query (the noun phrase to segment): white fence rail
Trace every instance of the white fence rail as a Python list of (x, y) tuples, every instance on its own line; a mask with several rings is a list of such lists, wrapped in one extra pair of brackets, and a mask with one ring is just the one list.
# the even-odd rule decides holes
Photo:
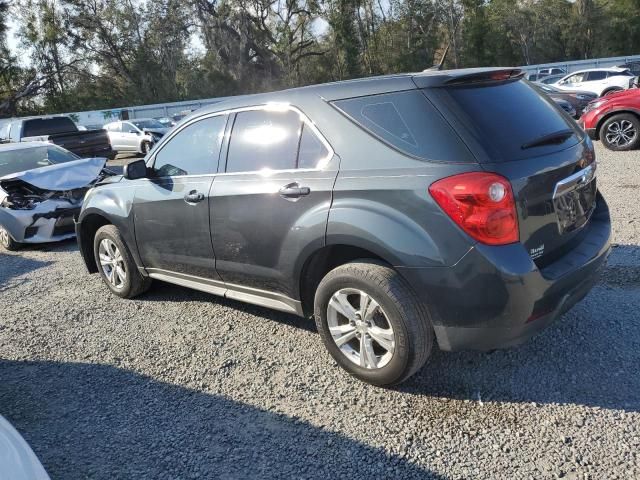
[(627, 63), (636, 62), (640, 62), (640, 55), (632, 55), (634, 56), (613, 57), (593, 59), (559, 62), (545, 64), (529, 65), (518, 67), (529, 73), (536, 73), (540, 70), (545, 68), (558, 67), (563, 69), (568, 73), (579, 70), (595, 68), (602, 68), (613, 67)]

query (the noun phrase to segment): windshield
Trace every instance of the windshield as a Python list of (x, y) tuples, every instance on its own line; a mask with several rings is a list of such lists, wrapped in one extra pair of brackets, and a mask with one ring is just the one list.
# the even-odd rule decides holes
[(56, 164), (64, 163), (79, 159), (76, 155), (61, 148), (53, 146), (42, 146), (4, 151), (0, 151), (0, 177), (16, 173)]
[(153, 119), (149, 119), (147, 120), (139, 120), (131, 121), (134, 125), (140, 129), (149, 128), (165, 128), (165, 126), (161, 123), (158, 121)]

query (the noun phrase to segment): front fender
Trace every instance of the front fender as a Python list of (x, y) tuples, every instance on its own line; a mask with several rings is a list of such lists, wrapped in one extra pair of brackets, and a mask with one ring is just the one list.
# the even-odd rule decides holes
[(118, 228), (125, 242), (137, 265), (141, 265), (140, 258), (135, 239), (133, 211), (133, 203), (135, 195), (135, 186), (126, 180), (116, 184), (108, 184), (95, 187), (87, 192), (84, 200), (82, 209), (77, 220), (76, 230), (78, 235), (78, 242), (84, 256), (93, 254), (93, 240), (83, 238), (83, 226), (96, 217), (100, 217)]

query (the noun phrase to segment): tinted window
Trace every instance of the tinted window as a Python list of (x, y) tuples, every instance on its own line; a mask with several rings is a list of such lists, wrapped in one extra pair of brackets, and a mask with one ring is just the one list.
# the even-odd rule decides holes
[(14, 149), (0, 152), (0, 177), (11, 174), (60, 163), (65, 163), (80, 158), (72, 153), (58, 147), (52, 146), (40, 146), (38, 147)]
[(33, 119), (24, 121), (22, 137), (49, 135), (52, 135), (62, 133), (73, 132), (77, 131), (77, 127), (69, 117), (56, 117), (55, 118), (43, 119)]
[(215, 173), (216, 172), (219, 153), (222, 142), (227, 116), (221, 115), (204, 119), (190, 125), (183, 129), (166, 143), (157, 154), (154, 166), (157, 176), (196, 175)]
[(317, 168), (320, 162), (328, 157), (329, 152), (326, 147), (314, 132), (307, 124), (302, 127), (302, 135), (300, 141), (298, 160), (298, 168)]
[(588, 72), (587, 77), (587, 81), (596, 81), (603, 80), (607, 78), (607, 72), (605, 71), (591, 71), (593, 72)]
[(526, 158), (564, 149), (578, 141), (577, 134), (560, 144), (523, 149), (522, 146), (546, 135), (569, 129), (577, 131), (576, 125), (560, 113), (550, 98), (537, 92), (533, 86), (524, 81), (512, 81), (504, 83), (432, 89), (434, 97), (442, 104), (443, 111), (449, 113), (482, 145), (492, 161), (501, 162)]
[(420, 91), (414, 90), (336, 101), (335, 105), (368, 131), (401, 151), (423, 159), (460, 162), (469, 161), (469, 153), (449, 125), (435, 108)]
[(230, 140), (226, 172), (237, 172), (258, 171), (264, 169), (280, 170), (296, 168), (297, 153), (302, 124), (299, 114), (293, 111), (278, 112), (262, 110), (239, 112), (236, 116)]
[(132, 121), (133, 124), (140, 129), (149, 128), (164, 128), (164, 125), (157, 120), (153, 119), (147, 119), (143, 120), (140, 120)]

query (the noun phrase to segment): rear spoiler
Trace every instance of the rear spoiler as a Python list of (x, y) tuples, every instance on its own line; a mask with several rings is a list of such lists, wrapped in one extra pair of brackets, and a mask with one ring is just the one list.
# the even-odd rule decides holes
[(430, 70), (426, 70), (421, 74), (417, 74), (412, 77), (414, 82), (418, 88), (430, 88), (437, 87), (470, 85), (488, 83), (492, 83), (518, 80), (524, 78), (525, 74), (523, 70), (515, 68), (478, 68), (474, 69), (466, 69), (442, 71)]

